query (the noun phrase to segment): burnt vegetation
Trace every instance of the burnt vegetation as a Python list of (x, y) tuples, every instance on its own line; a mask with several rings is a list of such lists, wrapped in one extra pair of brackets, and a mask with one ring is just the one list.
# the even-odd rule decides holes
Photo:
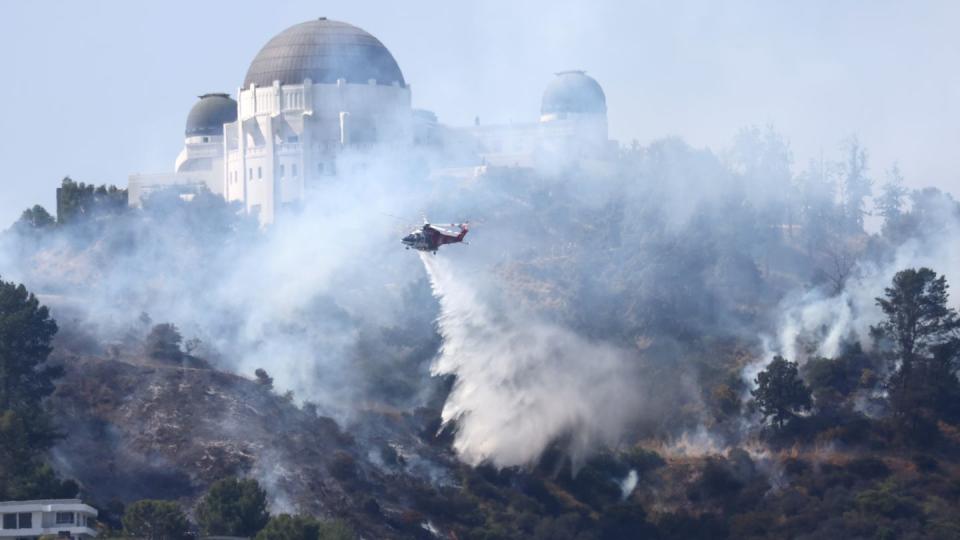
[[(865, 149), (850, 140), (836, 164), (815, 163), (794, 174), (786, 143), (772, 130), (751, 129), (739, 134), (726, 160), (673, 139), (623, 150), (603, 173), (578, 168), (553, 177), (522, 169), (491, 170), (480, 182), (436, 203), (451, 215), (482, 215), (487, 225), (474, 242), (505, 237), (512, 247), (491, 267), (512, 300), (587, 337), (632, 351), (644, 404), (618, 446), (571, 457), (559, 439), (537, 461), (521, 468), (469, 467), (458, 462), (453, 447), (457, 422), (441, 427), (440, 412), (453, 381), (429, 377), (428, 365), (442, 343), (434, 324), (439, 309), (423, 278), (404, 283), (393, 322), (367, 321), (346, 309), (331, 294), (318, 294), (301, 320), (274, 328), (280, 341), (320, 327), (325, 336), (351, 335), (349, 376), (319, 371), (298, 373), (349, 388), (347, 414), (287, 390), (266, 349), (258, 364), (239, 367), (224, 349), (241, 335), (237, 306), (209, 306), (195, 293), (213, 288), (216, 270), (231, 264), (238, 249), (262, 241), (255, 223), (211, 193), (185, 199), (166, 192), (155, 193), (137, 210), (120, 203), (122, 190), (63, 181), (57, 218), (34, 206), (0, 238), (0, 250), (12, 256), (10, 272), (56, 301), (81, 290), (130, 302), (128, 317), (107, 336), (67, 300), (50, 312), (22, 285), (0, 281), (0, 498), (47, 498), (80, 494), (101, 508), (101, 528), (140, 537), (176, 538), (199, 534), (273, 539), (421, 538), (570, 540), (768, 538), (957, 538), (960, 530), (960, 383), (957, 378), (960, 325), (944, 274), (955, 268), (903, 267), (869, 293), (876, 315), (866, 335), (843, 334), (835, 354), (822, 354), (827, 331), (820, 328), (797, 337), (796, 358), (765, 357), (760, 335), (775, 335), (784, 303), (798, 290), (828, 298), (844, 293), (867, 266), (889, 266), (907, 241), (933, 254), (960, 222), (960, 206), (938, 189), (907, 190), (896, 168), (883, 184), (870, 179)], [(145, 313), (155, 297), (186, 293), (221, 326), (200, 337), (196, 326), (178, 320), (156, 323)], [(139, 278), (122, 285), (101, 283), (95, 269), (125, 268)], [(172, 267), (191, 274), (189, 289), (167, 288)], [(882, 223), (877, 233), (864, 230), (870, 196)], [(50, 262), (77, 265), (66, 275), (54, 272)]]

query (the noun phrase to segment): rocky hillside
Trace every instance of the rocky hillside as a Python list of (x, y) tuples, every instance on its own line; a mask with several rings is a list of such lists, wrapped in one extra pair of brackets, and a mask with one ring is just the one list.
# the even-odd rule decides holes
[(67, 438), (54, 450), (60, 470), (80, 482), (86, 494), (94, 501), (127, 503), (144, 498), (176, 498), (191, 506), (213, 481), (230, 475), (251, 476), (260, 480), (270, 494), (275, 511), (299, 511), (321, 516), (351, 517), (374, 537), (388, 538), (409, 503), (409, 490), (429, 482), (441, 482), (454, 466), (450, 455), (415, 435), (425, 432), (427, 414), (420, 418), (387, 410), (369, 411), (357, 418), (352, 434), (346, 434), (333, 419), (317, 415), (313, 406), (300, 407), (261, 383), (210, 368), (173, 365), (134, 356), (107, 358), (58, 352), (56, 359), (67, 369), (51, 404)]

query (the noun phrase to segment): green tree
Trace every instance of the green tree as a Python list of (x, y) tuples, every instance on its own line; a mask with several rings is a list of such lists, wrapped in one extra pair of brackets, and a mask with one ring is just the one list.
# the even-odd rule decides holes
[(78, 183), (66, 176), (57, 190), (57, 219), (60, 224), (76, 223), (100, 215), (113, 215), (121, 213), (127, 209), (127, 190), (111, 186), (102, 185), (98, 187), (92, 184)]
[(255, 540), (353, 540), (357, 537), (350, 527), (341, 521), (335, 521), (321, 522), (311, 517), (298, 515), (281, 514), (271, 518), (265, 527), (256, 535)]
[(266, 525), (269, 519), (265, 492), (256, 480), (231, 477), (215, 482), (198, 506), (196, 513), (197, 521), (204, 535), (253, 537)]
[(19, 219), (15, 224), (15, 228), (21, 232), (46, 229), (55, 225), (55, 219), (42, 205), (35, 205), (23, 211)]
[(44, 399), (54, 392), (54, 380), (62, 375), (62, 368), (45, 365), (52, 350), (51, 341), (57, 330), (56, 322), (50, 318), (48, 309), (21, 285), (0, 281), (0, 498), (38, 498), (76, 495), (76, 484), (59, 482), (52, 470), (44, 461), (47, 451), (60, 436), (44, 406)]
[(758, 374), (755, 380), (757, 387), (751, 393), (765, 422), (772, 417), (774, 422), (778, 429), (782, 429), (786, 423), (795, 417), (798, 411), (810, 409), (812, 404), (811, 393), (809, 389), (799, 377), (797, 364), (789, 361), (778, 355), (773, 360), (765, 369)]
[(890, 402), (896, 415), (902, 419), (910, 430), (914, 431), (943, 415), (956, 414), (960, 385), (956, 375), (956, 363), (960, 349), (960, 318), (955, 310), (948, 307), (948, 285), (945, 278), (928, 268), (902, 270), (895, 275), (891, 287), (886, 288), (884, 296), (875, 299), (887, 319), (870, 329), (874, 339), (891, 352), (893, 368), (888, 384)]
[(153, 326), (146, 338), (145, 347), (147, 354), (154, 359), (170, 361), (179, 361), (183, 358), (183, 353), (181, 349), (182, 336), (176, 326), (170, 323), (162, 323)]
[(188, 538), (190, 530), (190, 525), (184, 513), (176, 502), (160, 500), (142, 500), (129, 505), (126, 509), (122, 518), (123, 529), (127, 535), (152, 540), (178, 540)]
[(874, 337), (888, 340), (905, 369), (911, 369), (918, 358), (931, 356), (938, 350), (957, 341), (956, 331), (960, 328), (960, 320), (955, 310), (947, 306), (948, 294), (948, 285), (944, 276), (939, 276), (929, 268), (902, 270), (894, 276), (891, 287), (885, 288), (884, 297), (876, 297), (876, 302), (886, 316), (886, 320), (870, 329)]

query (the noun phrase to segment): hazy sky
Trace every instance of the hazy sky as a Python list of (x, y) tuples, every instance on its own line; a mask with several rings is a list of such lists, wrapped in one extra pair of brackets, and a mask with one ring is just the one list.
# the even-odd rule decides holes
[(538, 117), (540, 94), (556, 70), (584, 69), (601, 83), (607, 94), (611, 136), (625, 142), (679, 135), (695, 145), (723, 149), (741, 126), (770, 123), (790, 140), (798, 165), (815, 156), (836, 157), (842, 140), (856, 133), (869, 150), (875, 178), (897, 160), (911, 185), (937, 185), (960, 193), (960, 166), (953, 163), (960, 142), (957, 57), (960, 52), (960, 2), (814, 1), (699, 1), (695, 2), (587, 1), (286, 1), (7, 1), (0, 6), (0, 103), (4, 104), (0, 145), (0, 228), (5, 228), (25, 207), (39, 202), (54, 211), (54, 189), (65, 174), (79, 181), (125, 185), (128, 173), (171, 171), (182, 144), (185, 116), (199, 94), (218, 90), (235, 94), (250, 61), (268, 39), (290, 25), (320, 16), (347, 21), (373, 33), (392, 51), (412, 89), (414, 106), (434, 110), (445, 123), (529, 121)]

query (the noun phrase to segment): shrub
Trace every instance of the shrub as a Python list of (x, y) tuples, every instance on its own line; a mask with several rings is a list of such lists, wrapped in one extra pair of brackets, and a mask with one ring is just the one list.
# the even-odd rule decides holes
[(196, 512), (201, 531), (206, 535), (252, 537), (264, 527), (270, 518), (267, 511), (266, 494), (257, 481), (252, 479), (239, 479), (230, 477), (215, 482), (199, 505)]
[(919, 510), (915, 503), (904, 497), (893, 492), (894, 484), (886, 483), (878, 489), (866, 490), (856, 495), (856, 503), (859, 509), (866, 514), (881, 515), (894, 519), (911, 517), (917, 514)]
[(139, 537), (148, 540), (176, 540), (188, 538), (190, 526), (188, 520), (178, 504), (174, 501), (152, 500), (140, 500), (126, 507), (122, 520), (125, 533), (129, 536)]
[(308, 516), (281, 514), (271, 518), (263, 529), (256, 535), (255, 540), (354, 540), (357, 536), (348, 525), (341, 521), (334, 521), (322, 522)]
[(153, 326), (146, 339), (145, 346), (147, 355), (155, 359), (173, 362), (177, 362), (181, 360), (183, 356), (181, 348), (182, 337), (179, 331), (175, 325), (170, 323), (163, 323)]

